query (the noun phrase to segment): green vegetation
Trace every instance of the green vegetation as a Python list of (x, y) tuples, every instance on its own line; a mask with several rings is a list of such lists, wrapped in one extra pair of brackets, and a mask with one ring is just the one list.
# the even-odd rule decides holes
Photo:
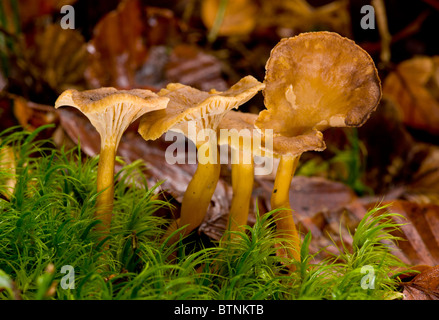
[[(363, 219), (352, 236), (352, 251), (345, 245), (339, 246), (339, 254), (316, 264), (308, 251), (311, 234), (305, 236), (301, 249), (301, 261), (290, 275), (285, 270), (281, 257), (276, 256), (275, 244), (280, 240), (274, 235), (273, 212), (257, 217), (255, 225), (208, 248), (188, 250), (181, 241), (170, 246), (159, 242), (169, 222), (155, 215), (157, 209), (170, 205), (156, 198), (157, 186), (148, 187), (142, 171), (144, 164), (140, 161), (125, 165), (115, 178), (114, 216), (109, 237), (100, 240), (94, 229), (98, 222), (92, 219), (97, 195), (95, 186), (98, 158), (83, 157), (79, 147), (69, 151), (55, 149), (51, 142), (36, 139), (43, 127), (31, 133), (11, 128), (1, 135), (1, 148), (12, 146), (16, 156), (16, 186), (10, 199), (0, 198), (0, 299), (240, 299), (384, 299), (397, 297), (398, 278), (390, 275), (396, 266), (403, 266), (388, 248), (396, 239), (390, 232), (398, 228), (397, 215), (383, 212), (382, 207), (371, 210)], [(65, 273), (61, 268), (68, 265), (74, 269), (74, 289), (63, 288)], [(0, 172), (0, 182), (10, 176), (10, 172)]]
[(328, 149), (335, 155), (326, 161), (316, 158), (312, 158), (300, 164), (296, 175), (309, 176), (321, 175), (326, 176), (332, 180), (339, 181), (347, 185), (348, 186), (359, 195), (373, 194), (373, 190), (361, 181), (364, 176), (366, 167), (367, 151), (365, 146), (358, 136), (358, 128), (348, 128), (346, 131), (347, 143), (344, 149), (339, 149), (333, 146)]

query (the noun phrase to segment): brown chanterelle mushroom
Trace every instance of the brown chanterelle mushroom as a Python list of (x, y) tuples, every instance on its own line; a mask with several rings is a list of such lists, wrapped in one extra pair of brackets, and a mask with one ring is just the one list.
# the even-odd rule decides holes
[[(255, 124), (260, 129), (273, 129), (274, 137), (294, 137), (301, 148), (284, 152), (280, 159), (271, 199), (272, 209), (290, 209), (289, 196), (289, 189), (300, 155), (307, 149), (306, 144), (310, 141), (316, 145), (322, 138), (322, 131), (330, 127), (361, 126), (375, 109), (381, 97), (381, 84), (373, 61), (369, 55), (352, 41), (335, 33), (327, 32), (313, 32), (282, 40), (272, 50), (266, 65), (265, 87), (264, 92), (266, 110), (261, 112)], [(299, 239), (290, 210), (280, 210), (277, 214), (277, 227), (286, 239), (288, 258), (299, 260)]]
[[(244, 113), (237, 111), (231, 111), (224, 117), (219, 126), (219, 145), (229, 145), (232, 150), (232, 182), (233, 196), (229, 216), (228, 229), (231, 231), (236, 231), (247, 222), (250, 202), (254, 177), (254, 166), (253, 157), (256, 156), (262, 157), (274, 164), (271, 159), (289, 155), (302, 153), (306, 151), (321, 151), (325, 149), (322, 133), (313, 133), (297, 137), (274, 136), (271, 129), (258, 130), (254, 125), (259, 115), (248, 113)], [(264, 170), (266, 174), (272, 171), (273, 166), (268, 166)], [(286, 177), (279, 177), (279, 181), (284, 179)], [(221, 132), (225, 130), (225, 135)]]
[(181, 84), (170, 84), (159, 92), (159, 95), (170, 99), (167, 109), (154, 112), (146, 117), (142, 117), (139, 127), (139, 132), (145, 140), (152, 140), (156, 139), (169, 130), (182, 132), (195, 143), (198, 151), (198, 165), (196, 171), (183, 196), (180, 218), (168, 229), (165, 239), (178, 228), (185, 226), (181, 234), (177, 233), (167, 243), (173, 243), (182, 235), (186, 235), (200, 225), (207, 211), (212, 196), (216, 188), (220, 173), (220, 166), (217, 142), (217, 126), (226, 113), (246, 102), (263, 88), (263, 84), (250, 76), (246, 76), (225, 92), (218, 92), (214, 90), (206, 92)]
[(259, 134), (259, 130), (255, 132), (254, 122), (257, 116), (250, 113), (244, 113), (237, 111), (230, 111), (223, 119), (220, 123), (218, 128), (219, 130), (218, 145), (229, 145), (231, 149), (231, 178), (233, 193), (228, 219), (227, 230), (234, 232), (239, 230), (239, 228), (247, 223), (254, 180), (254, 155), (261, 155), (261, 145), (262, 141), (253, 148), (254, 144), (253, 134)]
[(108, 232), (111, 223), (113, 203), (114, 191), (113, 181), (114, 177), (114, 168), (116, 152), (122, 135), (129, 125), (141, 116), (148, 112), (166, 108), (169, 99), (165, 97), (161, 97), (151, 91), (139, 89), (127, 90), (119, 90), (109, 87), (79, 92), (76, 90), (67, 90), (60, 95), (55, 104), (56, 108), (63, 106), (71, 106), (80, 110), (90, 121), (99, 133), (101, 138), (101, 146), (97, 177), (97, 190), (98, 194), (95, 217), (101, 219), (103, 223), (98, 229), (103, 232)]

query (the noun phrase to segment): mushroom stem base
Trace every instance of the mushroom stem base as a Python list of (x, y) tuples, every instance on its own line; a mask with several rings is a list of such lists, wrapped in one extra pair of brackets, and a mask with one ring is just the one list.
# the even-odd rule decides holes
[[(274, 214), (278, 236), (282, 239), (282, 246), (278, 249), (278, 254), (285, 257), (289, 260), (293, 259), (300, 262), (300, 239), (293, 218), (289, 198), (289, 191), (290, 185), (299, 161), (300, 156), (292, 157), (282, 156), (279, 165), (276, 175), (274, 186), (271, 198), (271, 206), (272, 210), (281, 209)], [(289, 268), (294, 270), (294, 266), (292, 263)]]
[(186, 226), (181, 232), (173, 235), (171, 239), (167, 240), (169, 245), (177, 241), (182, 237), (187, 235), (201, 224), (204, 218), (217, 185), (220, 175), (221, 166), (218, 152), (217, 154), (218, 158), (214, 161), (210, 161), (204, 164), (198, 163), (197, 169), (184, 194), (181, 209), (180, 218), (175, 221), (171, 225), (166, 232), (162, 240), (166, 240), (172, 233), (179, 228)]

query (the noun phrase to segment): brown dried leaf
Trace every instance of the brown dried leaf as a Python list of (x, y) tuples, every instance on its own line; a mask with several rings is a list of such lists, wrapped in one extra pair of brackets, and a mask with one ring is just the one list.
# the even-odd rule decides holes
[(197, 47), (189, 45), (178, 45), (173, 50), (166, 65), (165, 70), (166, 79), (170, 82), (177, 82), (197, 88), (204, 91), (208, 91), (213, 88), (219, 91), (227, 90), (227, 84), (224, 80), (221, 75), (222, 70), (220, 61), (217, 58), (202, 51)]
[(420, 265), (418, 264), (433, 266), (439, 264), (439, 206), (430, 204), (420, 204), (403, 200), (396, 200), (387, 203), (391, 205), (387, 211), (400, 214), (407, 219), (401, 222), (405, 224), (394, 234), (404, 240), (398, 242), (399, 251), (394, 252), (403, 262), (412, 265)]
[[(22, 28), (25, 28), (27, 24), (33, 22), (33, 20), (60, 10), (61, 7), (65, 5), (71, 5), (78, 0), (17, 0), (18, 4), (19, 16)], [(14, 15), (13, 10), (11, 6), (15, 1), (2, 1), (2, 7), (6, 14), (6, 17), (13, 17)], [(9, 20), (7, 29), (10, 31), (14, 30), (13, 23), (12, 19)]]
[[(15, 126), (20, 125), (24, 128), (31, 131), (43, 125), (52, 124), (58, 124), (59, 119), (53, 107), (48, 105), (38, 104), (16, 95), (5, 92), (0, 92), (0, 112), (2, 119), (0, 129), (0, 131)], [(40, 137), (49, 138), (55, 129), (48, 129), (41, 133)]]
[[(220, 25), (216, 33), (221, 36), (240, 36), (249, 34), (253, 30), (256, 25), (258, 8), (253, 0), (236, 0), (232, 1), (228, 1), (224, 13), (222, 20), (219, 20)], [(217, 16), (220, 11), (220, 6), (221, 0), (203, 0), (201, 7), (201, 18), (208, 29), (212, 30), (217, 22)]]
[(87, 61), (87, 52), (85, 40), (78, 31), (69, 29), (63, 30), (59, 24), (53, 24), (46, 27), (43, 32), (37, 34), (35, 46), (32, 49), (30, 63), (33, 65), (29, 66), (35, 79), (39, 79), (47, 84), (58, 93), (63, 91), (68, 88), (83, 88), (84, 84), (83, 80)]
[(407, 125), (414, 128), (424, 130), (435, 135), (439, 135), (439, 56), (431, 57), (422, 56), (413, 58), (405, 61), (399, 64), (394, 72), (390, 73), (386, 78), (384, 82), (383, 89), (384, 94), (394, 100), (402, 115), (403, 122)]
[(412, 164), (416, 164), (416, 171), (411, 176), (411, 178), (405, 187), (404, 198), (414, 202), (426, 204), (434, 204), (439, 205), (439, 147), (420, 143), (415, 145), (407, 157), (412, 160)]
[(66, 88), (76, 88), (81, 89), (85, 86), (84, 75), (84, 71), (86, 67), (87, 59), (86, 42), (78, 30), (64, 29), (57, 23), (42, 26), (40, 27), (35, 27), (30, 35), (26, 34), (26, 42), (23, 33), (16, 37), (14, 44), (14, 50), (9, 53), (10, 74), (8, 80), (9, 89), (18, 87), (22, 95), (29, 99), (37, 99), (41, 102), (46, 103), (52, 103), (58, 94)]
[[(334, 1), (319, 7), (313, 7), (303, 0), (273, 0), (262, 2), (262, 11), (258, 16), (258, 26), (266, 27), (275, 26), (281, 29), (291, 30), (292, 34), (316, 30), (324, 30), (333, 31), (345, 36), (350, 36), (352, 32), (351, 29), (351, 21), (349, 9), (349, 1), (344, 0)], [(287, 32), (285, 30), (280, 32)]]
[(130, 88), (135, 86), (135, 72), (144, 62), (147, 56), (147, 49), (144, 42), (144, 34), (145, 30), (142, 15), (143, 11), (139, 0), (125, 0), (119, 4), (116, 10), (109, 13), (101, 19), (94, 29), (94, 35), (88, 46), (90, 57), (89, 65), (86, 71), (86, 78), (90, 86), (94, 88), (109, 86), (114, 86), (120, 88)]
[(364, 126), (358, 129), (360, 140), (364, 143), (367, 153), (365, 183), (374, 190), (376, 194), (394, 194), (398, 192), (398, 198), (420, 203), (430, 203), (439, 205), (439, 147), (434, 145), (419, 142), (413, 139), (402, 122), (401, 118), (395, 105), (388, 97), (384, 97), (376, 111)]
[(407, 184), (412, 178), (414, 172), (409, 171), (413, 166), (409, 160), (408, 155), (415, 145), (415, 141), (407, 131), (399, 116), (396, 106), (388, 98), (384, 97), (375, 111), (364, 125), (358, 129), (359, 138), (364, 144), (367, 151), (366, 169), (367, 173), (364, 176), (366, 185), (373, 189), (377, 194), (388, 192), (391, 188), (397, 184)]
[(48, 124), (57, 123), (58, 119), (57, 115), (53, 107), (45, 105), (38, 104), (27, 100), (22, 97), (11, 95), (14, 100), (14, 114), (20, 125), (24, 128), (28, 130), (32, 131), (41, 126)]
[(439, 300), (439, 266), (435, 266), (423, 271), (419, 274), (411, 281), (407, 283), (403, 283), (403, 293), (404, 297), (403, 300)]
[(146, 15), (146, 37), (147, 43), (149, 48), (155, 46), (160, 45), (164, 45), (173, 46), (177, 42), (181, 41), (179, 22), (172, 11), (168, 9), (155, 7), (148, 7), (148, 5), (145, 9)]

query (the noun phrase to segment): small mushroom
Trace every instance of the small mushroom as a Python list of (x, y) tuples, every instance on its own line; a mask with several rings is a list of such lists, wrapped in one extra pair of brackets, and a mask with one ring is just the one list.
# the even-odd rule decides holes
[(128, 127), (132, 123), (141, 116), (152, 111), (166, 108), (169, 98), (161, 97), (151, 91), (139, 89), (127, 90), (118, 90), (114, 88), (108, 87), (98, 89), (82, 91), (82, 92), (72, 89), (64, 91), (59, 97), (55, 104), (55, 108), (63, 106), (71, 106), (80, 110), (89, 120), (96, 129), (100, 135), (101, 141), (101, 145), (97, 176), (97, 190), (98, 194), (95, 215), (98, 219), (102, 219), (103, 224), (97, 228), (104, 233), (108, 232), (111, 224), (114, 195), (114, 187), (113, 183), (114, 175), (115, 158), (119, 143), (124, 132)]
[(277, 211), (277, 229), (286, 237), (288, 257), (300, 260), (299, 250), (300, 244), (289, 203), (289, 188), (302, 151), (310, 150), (308, 143), (318, 147), (314, 150), (324, 150), (324, 145), (322, 131), (330, 127), (354, 127), (361, 126), (376, 108), (381, 98), (381, 84), (373, 61), (369, 55), (352, 41), (333, 32), (312, 32), (281, 40), (272, 50), (266, 65), (264, 100), (267, 110), (261, 111), (254, 125), (260, 129), (272, 129), (275, 137), (294, 137), (299, 145), (303, 145), (303, 150), (289, 151), (285, 148), (278, 167), (271, 199), (272, 209), (289, 209)]
[[(231, 149), (231, 178), (233, 193), (228, 219), (227, 230), (232, 232), (240, 230), (241, 227), (247, 224), (254, 179), (254, 154), (261, 155), (261, 149), (253, 150), (253, 136), (255, 128), (254, 125), (257, 115), (249, 113), (244, 113), (237, 111), (229, 111), (225, 116), (218, 126), (219, 134), (218, 145), (229, 145)], [(260, 133), (257, 130), (256, 134)]]
[[(320, 133), (289, 137), (281, 136), (273, 136), (270, 130), (259, 130), (254, 126), (259, 115), (248, 113), (244, 113), (237, 111), (231, 111), (224, 117), (219, 126), (219, 145), (229, 145), (232, 150), (232, 184), (233, 194), (229, 216), (228, 229), (236, 232), (239, 228), (247, 223), (253, 183), (254, 177), (254, 156), (265, 157), (266, 159), (293, 156), (308, 151), (320, 151), (325, 149), (322, 133)], [(222, 134), (222, 130), (226, 130), (228, 134)]]
[(179, 227), (186, 226), (181, 233), (176, 233), (167, 243), (174, 243), (181, 235), (185, 236), (201, 224), (209, 205), (219, 179), (220, 171), (219, 155), (217, 141), (217, 127), (224, 115), (232, 109), (237, 108), (251, 98), (263, 88), (263, 84), (258, 81), (253, 77), (247, 76), (242, 79), (225, 92), (218, 92), (214, 90), (206, 92), (181, 84), (174, 83), (161, 90), (158, 94), (171, 99), (166, 109), (154, 112), (147, 117), (142, 117), (139, 126), (139, 132), (145, 140), (152, 140), (156, 139), (169, 130), (181, 132), (194, 142), (198, 151), (198, 165), (196, 171), (185, 192), (182, 201), (180, 218), (171, 225), (164, 237), (164, 240)]

